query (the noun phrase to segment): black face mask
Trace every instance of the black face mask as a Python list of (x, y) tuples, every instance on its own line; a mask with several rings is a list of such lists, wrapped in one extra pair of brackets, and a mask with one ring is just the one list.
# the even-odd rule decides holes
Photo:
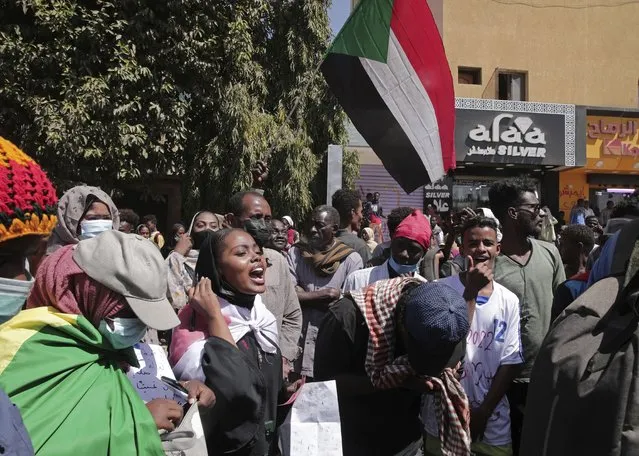
[(200, 249), (206, 239), (213, 231), (211, 230), (205, 229), (207, 230), (197, 232), (193, 232), (192, 231), (191, 236), (193, 243), (193, 249), (198, 250)]
[(244, 222), (244, 228), (255, 240), (258, 246), (262, 248), (267, 245), (270, 239), (270, 232), (269, 225), (263, 218), (259, 219), (250, 218)]

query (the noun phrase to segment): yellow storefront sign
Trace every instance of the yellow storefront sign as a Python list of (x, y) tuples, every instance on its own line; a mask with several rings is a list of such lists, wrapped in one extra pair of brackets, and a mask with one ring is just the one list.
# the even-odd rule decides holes
[(579, 198), (588, 199), (590, 188), (587, 177), (588, 173), (615, 174), (627, 174), (636, 175), (639, 182), (639, 118), (632, 118), (597, 116), (587, 116), (586, 167), (561, 172), (559, 180), (559, 210), (564, 211), (567, 217)]
[(587, 160), (586, 169), (595, 172), (639, 172), (639, 119), (635, 118), (592, 116), (587, 116), (587, 137), (586, 154)]

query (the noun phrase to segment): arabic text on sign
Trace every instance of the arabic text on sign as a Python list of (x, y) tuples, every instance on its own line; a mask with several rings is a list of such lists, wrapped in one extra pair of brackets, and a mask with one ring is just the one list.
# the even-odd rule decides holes
[(567, 185), (565, 185), (561, 191), (560, 193), (560, 197), (564, 197), (576, 199), (585, 197), (584, 190), (581, 188), (577, 190), (571, 188)]
[(588, 122), (588, 137), (592, 139), (597, 139), (604, 135), (608, 135), (615, 136), (619, 138), (633, 138), (636, 134), (639, 123), (635, 121), (627, 120), (629, 121), (609, 122), (611, 123), (605, 122), (602, 118), (597, 122)]
[(447, 202), (440, 199), (434, 199), (432, 202), (436, 212), (443, 213), (448, 212), (449, 210), (449, 205)]
[(515, 146), (507, 146), (501, 145), (497, 147), (488, 147), (484, 148), (473, 146), (468, 150), (467, 154), (468, 156), (477, 155), (485, 155), (490, 156), (494, 155), (505, 156), (528, 157), (533, 158), (546, 158), (546, 148), (537, 147)]

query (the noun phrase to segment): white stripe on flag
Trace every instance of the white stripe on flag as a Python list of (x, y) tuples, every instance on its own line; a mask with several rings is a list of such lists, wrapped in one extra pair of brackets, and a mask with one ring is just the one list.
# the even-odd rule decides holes
[(432, 182), (441, 179), (445, 174), (442, 156), (442, 151), (437, 120), (433, 105), (424, 87), (394, 34), (391, 29), (389, 40), (387, 63), (360, 58), (361, 63), (382, 98), (391, 112), (403, 129), (421, 159)]

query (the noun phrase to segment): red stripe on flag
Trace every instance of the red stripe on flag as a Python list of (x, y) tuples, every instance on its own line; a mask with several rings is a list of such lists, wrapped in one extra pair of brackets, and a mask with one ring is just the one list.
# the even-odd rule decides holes
[(442, 40), (435, 22), (426, 0), (394, 0), (391, 28), (424, 87), (433, 105), (438, 125), (442, 151), (443, 164), (446, 171), (455, 168), (456, 160), (454, 148), (455, 105), (453, 81)]

